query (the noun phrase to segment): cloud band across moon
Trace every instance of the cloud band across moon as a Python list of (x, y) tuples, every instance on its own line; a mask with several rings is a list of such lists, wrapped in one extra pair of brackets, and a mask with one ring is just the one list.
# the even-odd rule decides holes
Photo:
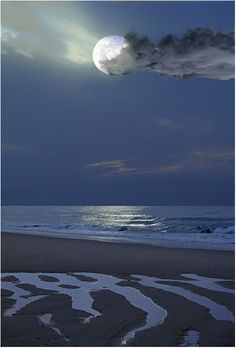
[(142, 71), (153, 71), (158, 73), (162, 76), (167, 76), (187, 79), (196, 77), (223, 80), (234, 79), (235, 60), (234, 51), (234, 32), (227, 33), (217, 32), (209, 28), (197, 28), (195, 29), (188, 29), (181, 38), (171, 34), (164, 37), (157, 44), (146, 37), (142, 37), (135, 33), (129, 33), (124, 36), (128, 43), (115, 58), (108, 60), (102, 62), (104, 68), (108, 71), (110, 75), (119, 75)]
[[(121, 75), (141, 71), (153, 71), (158, 73), (162, 76), (168, 76), (182, 78), (202, 77), (223, 80), (228, 80), (234, 78), (234, 32), (224, 33), (215, 31), (209, 28), (198, 28), (196, 29), (189, 29), (180, 37), (173, 35), (167, 35), (158, 42), (154, 42), (150, 39), (134, 33), (129, 33), (123, 36), (118, 36), (119, 42), (114, 42), (107, 50), (107, 55), (99, 51), (98, 56), (100, 70), (111, 75)], [(71, 2), (27, 2), (4, 1), (2, 5), (2, 25), (1, 32), (2, 54), (9, 55), (20, 55), (29, 59), (45, 59), (60, 63), (92, 67), (92, 54), (94, 46), (99, 38), (95, 25), (84, 15), (80, 6)]]

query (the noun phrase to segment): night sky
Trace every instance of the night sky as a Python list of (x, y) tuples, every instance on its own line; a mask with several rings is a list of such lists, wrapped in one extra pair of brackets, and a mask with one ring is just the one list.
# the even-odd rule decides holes
[(216, 31), (229, 32), (234, 30), (234, 2), (49, 2), (2, 2), (2, 24), (4, 28), (2, 56), (2, 203), (8, 205), (68, 205), (73, 204), (130, 205), (232, 205), (234, 200), (234, 80), (225, 81), (202, 78), (196, 78), (184, 80), (173, 77), (164, 78), (153, 72), (140, 72), (122, 76), (108, 76), (99, 71), (92, 62), (92, 50), (98, 39), (108, 35), (124, 35), (130, 32), (136, 32), (158, 42), (166, 34), (182, 35), (187, 28), (208, 27)]

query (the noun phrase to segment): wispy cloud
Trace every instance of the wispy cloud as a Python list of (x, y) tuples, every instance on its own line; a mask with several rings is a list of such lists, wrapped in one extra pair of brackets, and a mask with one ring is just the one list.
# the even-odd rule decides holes
[(4, 1), (1, 6), (2, 8), (2, 26), (1, 30), (2, 54), (19, 54), (27, 58), (44, 58), (53, 60), (59, 62), (81, 64), (90, 64), (92, 61), (92, 50), (97, 40), (96, 31), (92, 29), (88, 30), (88, 27), (92, 28), (92, 23), (88, 24), (88, 20), (78, 11), (78, 5), (71, 2), (60, 2), (16, 1)]
[[(124, 160), (116, 160), (91, 163), (86, 167), (89, 169), (95, 169), (97, 174), (102, 177), (110, 177), (124, 175), (142, 175), (151, 174), (155, 175), (172, 174), (180, 172), (195, 171), (224, 167), (228, 165), (233, 165), (234, 161), (234, 148), (208, 148), (210, 149), (198, 150), (194, 151), (189, 154), (183, 159), (178, 161), (148, 166), (139, 164), (133, 165)], [(128, 161), (132, 163), (135, 161)], [(101, 171), (103, 172), (98, 172), (97, 170)]]
[(186, 127), (193, 127), (191, 128), (195, 130), (198, 129), (202, 132), (203, 131), (209, 133), (213, 132), (214, 130), (214, 126), (211, 120), (205, 118), (194, 116), (185, 116), (176, 118), (164, 117), (157, 117), (154, 121), (154, 123), (157, 127), (167, 131), (172, 130), (179, 130)]
[(19, 144), (11, 143), (2, 143), (1, 148), (3, 152), (23, 152), (31, 150), (32, 149), (27, 146)]
[(160, 117), (156, 119), (155, 122), (157, 125), (165, 128), (174, 128), (178, 127), (179, 124), (175, 122), (169, 118), (164, 117)]
[(88, 165), (88, 168), (99, 168), (103, 170), (102, 176), (110, 176), (126, 174), (130, 173), (136, 170), (135, 168), (130, 167), (126, 165), (124, 161), (120, 160), (114, 160), (112, 161), (107, 161), (92, 163)]
[(217, 147), (219, 148), (211, 148), (203, 150), (197, 150), (193, 152), (194, 156), (195, 156), (202, 159), (209, 160), (216, 160), (222, 162), (224, 162), (230, 160), (234, 158), (234, 149), (232, 148), (221, 148)]

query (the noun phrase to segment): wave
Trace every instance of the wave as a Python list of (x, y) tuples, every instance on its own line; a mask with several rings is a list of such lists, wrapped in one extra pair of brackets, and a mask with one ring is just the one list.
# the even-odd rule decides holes
[(3, 224), (2, 229), (11, 230), (25, 230), (46, 231), (74, 231), (78, 233), (84, 231), (89, 232), (126, 232), (140, 234), (145, 234), (145, 232), (156, 234), (160, 233), (163, 234), (169, 233), (171, 235), (176, 235), (180, 233), (197, 235), (200, 234), (208, 234), (221, 235), (234, 234), (234, 226), (217, 227), (213, 228), (207, 225), (203, 226), (197, 225), (199, 226), (166, 225), (168, 224), (148, 224), (126, 225), (98, 225), (94, 224), (90, 225), (80, 224), (57, 224)]
[(235, 230), (234, 226), (230, 226), (226, 227), (219, 227), (214, 230), (215, 233), (230, 234), (234, 234)]
[(5, 207), (2, 228), (3, 231), (34, 234), (61, 236), (72, 238), (85, 238), (116, 241), (133, 241), (145, 244), (146, 242), (155, 244), (156, 241), (174, 241), (196, 243), (198, 242), (206, 244), (232, 244), (234, 241), (234, 214), (224, 207), (190, 207), (146, 207), (94, 207)]

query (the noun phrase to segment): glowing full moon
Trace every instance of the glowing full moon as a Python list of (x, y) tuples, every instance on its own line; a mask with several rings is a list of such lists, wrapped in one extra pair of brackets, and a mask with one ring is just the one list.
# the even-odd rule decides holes
[(107, 36), (98, 41), (93, 50), (93, 55), (92, 53), (94, 63), (97, 68), (101, 71), (106, 74), (116, 75), (124, 73), (127, 65), (127, 54), (124, 54), (124, 49), (128, 47), (128, 41), (124, 37), (120, 36)]

